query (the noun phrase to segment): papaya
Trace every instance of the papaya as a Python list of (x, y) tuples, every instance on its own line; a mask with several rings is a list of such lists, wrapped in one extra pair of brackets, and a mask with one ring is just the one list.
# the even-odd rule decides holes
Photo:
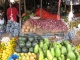
[(59, 47), (56, 47), (54, 51), (55, 52), (55, 56), (58, 57), (62, 56), (61, 55), (61, 52)]
[(66, 60), (70, 60), (68, 57)]
[(58, 57), (58, 60), (62, 60), (62, 58), (60, 57)]
[(57, 42), (53, 42), (53, 47), (55, 48), (57, 44)]
[(67, 54), (67, 50), (65, 46), (62, 46), (61, 48), (61, 52), (63, 55)]
[(48, 39), (49, 38), (44, 38), (44, 43), (48, 44), (46, 45), (49, 46), (50, 42)]
[(39, 56), (38, 60), (44, 60), (44, 55), (42, 50), (40, 50), (39, 55)]
[(55, 56), (53, 59), (54, 60), (58, 60)]
[(54, 48), (58, 47), (61, 48), (61, 44), (58, 42), (53, 42), (53, 46)]
[(44, 43), (43, 46), (43, 50), (47, 50), (48, 48), (47, 43)]
[(71, 51), (72, 51), (72, 45), (70, 44), (66, 44), (66, 47), (68, 52)]
[(76, 56), (77, 59), (79, 55), (79, 53), (76, 48), (75, 50), (74, 48), (74, 52)]
[(57, 46), (60, 48), (63, 46), (58, 42), (57, 41)]
[(52, 60), (53, 58), (53, 56), (52, 56), (50, 51), (48, 49), (47, 52), (47, 56), (48, 60)]
[(64, 40), (61, 42), (63, 45), (70, 44), (70, 42), (66, 40)]
[(67, 55), (67, 59), (68, 58), (71, 60), (76, 60), (76, 56), (73, 51), (69, 51)]
[(62, 53), (61, 58), (63, 60), (65, 60), (65, 57)]
[(50, 51), (53, 57), (55, 56), (54, 52), (54, 48), (51, 48)]
[(78, 60), (80, 60), (80, 54), (77, 59)]
[(42, 47), (43, 49), (43, 44), (44, 44), (42, 40), (39, 45), (41, 49)]
[(48, 58), (43, 59), (46, 60), (48, 60)]
[(47, 52), (46, 54), (47, 50), (43, 50), (44, 56), (47, 57)]
[(37, 43), (36, 46), (34, 48), (34, 52), (36, 55), (39, 51), (39, 45)]

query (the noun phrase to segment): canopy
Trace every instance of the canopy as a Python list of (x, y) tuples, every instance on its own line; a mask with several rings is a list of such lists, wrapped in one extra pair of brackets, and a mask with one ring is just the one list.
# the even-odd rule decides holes
[[(80, 0), (72, 0), (72, 4), (75, 5), (80, 5)], [(70, 5), (70, 0), (62, 0), (67, 4), (65, 5)]]

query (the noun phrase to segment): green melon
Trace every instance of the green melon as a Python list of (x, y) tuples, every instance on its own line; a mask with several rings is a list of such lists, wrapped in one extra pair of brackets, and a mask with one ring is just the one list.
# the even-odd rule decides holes
[(24, 47), (22, 49), (23, 54), (24, 53), (28, 53), (28, 48)]
[(29, 41), (27, 42), (26, 43), (26, 47), (29, 48), (32, 46), (31, 42)]
[(18, 46), (15, 48), (15, 52), (20, 53), (22, 52), (20, 47)]
[(18, 44), (21, 48), (26, 46), (25, 43), (26, 42), (20, 41)]

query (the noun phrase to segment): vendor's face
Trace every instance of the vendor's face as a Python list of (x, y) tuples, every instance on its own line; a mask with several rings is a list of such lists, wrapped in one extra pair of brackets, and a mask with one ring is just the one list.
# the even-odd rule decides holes
[(12, 4), (10, 2), (9, 6), (12, 7)]

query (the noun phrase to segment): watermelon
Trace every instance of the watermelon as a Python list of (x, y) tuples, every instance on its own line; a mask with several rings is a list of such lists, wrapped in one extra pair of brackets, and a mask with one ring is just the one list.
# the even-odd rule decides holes
[(31, 43), (29, 40), (27, 43), (26, 41), (26, 47), (29, 48), (30, 48), (32, 44)]
[(32, 52), (30, 53), (34, 52), (34, 48), (32, 47), (30, 47), (29, 50), (29, 52)]
[(28, 48), (24, 47), (23, 46), (22, 51), (23, 53), (27, 53), (28, 52)]
[(29, 36), (28, 39), (28, 41), (33, 42), (35, 39), (35, 37), (33, 36)]
[(20, 41), (18, 44), (21, 48), (26, 46), (25, 43), (26, 42)]
[(15, 52), (20, 53), (22, 52), (20, 47), (18, 46), (15, 48)]

